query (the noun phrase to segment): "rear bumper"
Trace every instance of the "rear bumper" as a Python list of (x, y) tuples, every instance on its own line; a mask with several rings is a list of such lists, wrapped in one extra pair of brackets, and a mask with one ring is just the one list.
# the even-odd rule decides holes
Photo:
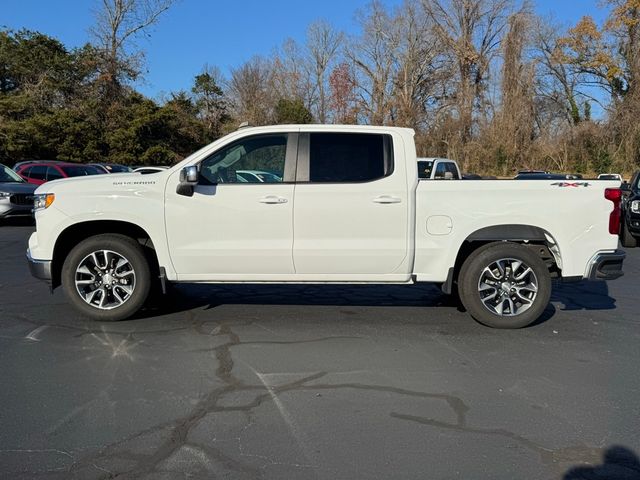
[(29, 267), (30, 273), (36, 278), (45, 282), (50, 285), (52, 280), (51, 261), (39, 260), (32, 258), (29, 250), (27, 250), (27, 259)]
[(622, 270), (623, 262), (626, 256), (625, 251), (617, 250), (614, 252), (600, 252), (594, 256), (590, 262), (587, 277), (590, 280), (611, 280), (619, 278), (624, 274)]

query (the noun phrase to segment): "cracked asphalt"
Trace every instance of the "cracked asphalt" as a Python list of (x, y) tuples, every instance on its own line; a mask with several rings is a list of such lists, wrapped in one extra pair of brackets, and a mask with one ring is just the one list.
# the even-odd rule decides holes
[(0, 477), (62, 479), (148, 478), (311, 479), (638, 479), (640, 442), (640, 317), (638, 313), (640, 251), (628, 252), (625, 277), (614, 282), (557, 285), (542, 323), (519, 331), (491, 330), (472, 321), (433, 286), (178, 286), (157, 306), (148, 308), (136, 319), (115, 323), (96, 323), (81, 317), (65, 303), (62, 291), (50, 296), (46, 286), (30, 277), (24, 256), (30, 226), (2, 225), (0, 235)]

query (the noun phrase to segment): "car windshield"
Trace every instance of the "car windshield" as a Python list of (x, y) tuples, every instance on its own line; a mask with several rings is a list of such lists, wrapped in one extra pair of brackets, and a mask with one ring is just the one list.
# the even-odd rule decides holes
[(91, 175), (96, 175), (101, 173), (96, 167), (90, 166), (62, 166), (61, 168), (68, 177), (73, 177)]
[(24, 180), (16, 173), (8, 167), (4, 166), (5, 165), (0, 165), (0, 183), (15, 182), (24, 182)]

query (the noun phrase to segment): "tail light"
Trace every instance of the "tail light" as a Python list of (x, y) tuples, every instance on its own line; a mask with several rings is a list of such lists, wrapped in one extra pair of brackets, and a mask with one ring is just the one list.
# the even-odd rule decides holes
[(621, 223), (621, 210), (622, 190), (619, 188), (606, 188), (604, 194), (605, 198), (611, 201), (614, 205), (613, 210), (610, 214), (609, 223), (609, 233), (615, 235), (619, 235)]

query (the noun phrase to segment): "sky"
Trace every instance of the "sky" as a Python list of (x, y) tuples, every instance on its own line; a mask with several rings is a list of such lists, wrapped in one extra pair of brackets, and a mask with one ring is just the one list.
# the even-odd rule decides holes
[[(150, 32), (150, 38), (140, 40), (137, 45), (146, 52), (146, 72), (144, 80), (136, 85), (141, 92), (152, 98), (161, 98), (170, 92), (190, 89), (194, 76), (203, 70), (204, 65), (219, 66), (224, 73), (255, 55), (268, 55), (289, 37), (304, 43), (306, 26), (315, 20), (323, 19), (350, 35), (357, 32), (355, 13), (367, 4), (370, 0), (322, 0), (318, 1), (292, 0), (178, 0)], [(18, 1), (0, 0), (5, 6), (0, 9), (0, 28), (36, 30), (59, 39), (69, 48), (80, 46), (90, 40), (89, 30), (94, 20), (93, 10), (98, 4), (98, 0), (24, 0)], [(572, 25), (584, 15), (591, 15), (601, 21), (604, 12), (597, 7), (599, 0), (532, 0), (538, 14), (553, 15), (561, 24)], [(403, 0), (382, 0), (385, 4), (393, 6), (401, 4)]]

